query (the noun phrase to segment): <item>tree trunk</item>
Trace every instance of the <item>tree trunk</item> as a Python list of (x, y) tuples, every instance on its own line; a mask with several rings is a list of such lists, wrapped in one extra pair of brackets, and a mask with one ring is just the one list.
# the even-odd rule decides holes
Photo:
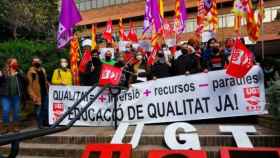
[(14, 25), (13, 30), (12, 34), (13, 32), (13, 38), (16, 39), (17, 39), (17, 26), (15, 26)]

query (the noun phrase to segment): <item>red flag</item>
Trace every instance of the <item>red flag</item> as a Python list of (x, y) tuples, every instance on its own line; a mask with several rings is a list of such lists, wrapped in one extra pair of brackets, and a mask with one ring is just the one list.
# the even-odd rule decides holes
[(103, 33), (103, 38), (109, 43), (113, 43), (112, 30), (113, 29), (112, 26), (112, 21), (110, 18), (109, 21), (107, 23), (106, 29)]
[(100, 86), (104, 86), (108, 84), (116, 86), (119, 84), (121, 77), (122, 73), (122, 69), (117, 67), (111, 66), (113, 65), (103, 64), (102, 66), (102, 70), (100, 75), (99, 84)]
[(241, 39), (237, 39), (235, 45), (235, 47), (233, 48), (230, 61), (226, 71), (227, 74), (238, 78), (241, 78), (246, 75), (253, 65), (253, 55), (240, 40)]
[(126, 35), (125, 32), (124, 27), (122, 22), (122, 18), (120, 18), (119, 23), (119, 35), (121, 40), (123, 41), (127, 41), (128, 40)]
[(165, 19), (164, 18), (162, 29), (162, 33), (165, 39), (166, 38), (171, 38), (173, 33), (174, 33), (174, 31), (167, 20)]
[(89, 50), (85, 50), (84, 54), (79, 65), (79, 71), (83, 73), (86, 71), (86, 66), (87, 64), (91, 59), (92, 58), (91, 53)]
[(152, 49), (152, 51), (148, 59), (147, 64), (149, 65), (153, 65), (155, 62), (156, 57), (157, 53), (160, 49), (160, 45), (157, 43)]
[(174, 46), (170, 48), (171, 53), (174, 57), (175, 56), (177, 49), (176, 51), (176, 46)]
[(128, 39), (133, 42), (138, 42), (138, 40), (136, 32), (132, 21), (130, 24), (130, 30), (128, 35)]
[(147, 64), (149, 65), (153, 65), (155, 62), (156, 57), (157, 53), (160, 49), (160, 45), (158, 41), (159, 41), (160, 33), (156, 33), (154, 28), (153, 30), (153, 34), (151, 40), (152, 47), (152, 51), (148, 58)]
[(206, 12), (204, 5), (204, 0), (198, 0), (197, 3), (198, 8), (197, 17), (197, 23), (195, 33), (198, 38), (201, 39), (201, 35), (204, 29), (204, 24)]

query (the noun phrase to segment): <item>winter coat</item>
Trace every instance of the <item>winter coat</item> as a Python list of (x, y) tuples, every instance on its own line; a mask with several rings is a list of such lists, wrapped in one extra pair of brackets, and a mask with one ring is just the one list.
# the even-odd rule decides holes
[[(22, 97), (21, 98), (25, 97), (25, 92), (26, 88), (25, 83), (25, 77), (23, 72), (21, 71), (20, 71), (16, 74), (17, 86), (17, 90), (18, 96)], [(10, 80), (9, 77), (3, 74), (4, 75), (0, 76), (0, 96), (9, 96), (9, 84)]]
[(202, 68), (204, 69), (208, 69), (209, 71), (214, 70), (219, 70), (223, 69), (226, 61), (226, 57), (225, 56), (223, 53), (224, 52), (219, 52), (215, 53), (211, 48), (208, 48), (203, 52), (202, 57)]
[[(99, 82), (99, 78), (100, 76), (102, 63), (100, 59), (98, 57), (97, 59), (93, 59), (89, 62), (88, 62), (86, 66), (86, 70), (85, 73), (81, 74), (81, 85), (86, 86), (91, 86)], [(92, 72), (92, 67), (94, 67), (94, 69)]]
[(182, 75), (186, 73), (187, 71), (191, 73), (192, 75), (192, 73), (196, 73), (198, 72), (198, 68), (199, 64), (198, 64), (196, 59), (195, 54), (183, 54), (177, 58), (173, 63), (173, 71), (175, 71), (175, 75)]
[[(28, 89), (27, 87), (28, 93), (33, 102), (33, 104), (37, 105), (41, 105), (42, 104), (41, 87), (40, 83), (39, 78), (38, 72), (37, 72), (35, 67), (30, 67), (27, 74), (28, 84)], [(45, 79), (45, 84), (47, 91), (48, 89), (48, 83), (47, 76), (46, 72), (44, 68), (40, 68), (43, 72)]]
[(170, 71), (170, 66), (168, 64), (164, 63), (157, 62), (152, 66), (151, 71), (151, 73), (152, 77), (161, 78), (167, 77), (171, 76)]

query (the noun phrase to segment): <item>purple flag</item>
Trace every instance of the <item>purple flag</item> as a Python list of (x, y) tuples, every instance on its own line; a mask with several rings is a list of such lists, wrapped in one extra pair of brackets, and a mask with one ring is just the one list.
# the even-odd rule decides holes
[(212, 6), (212, 0), (205, 0), (203, 1), (204, 3), (204, 7), (207, 12), (209, 12)]
[(159, 31), (161, 27), (161, 19), (160, 12), (158, 4), (158, 0), (152, 0), (151, 3), (151, 9), (153, 20), (155, 27), (156, 32), (160, 32)]
[(181, 26), (180, 31), (183, 32), (185, 28), (185, 22), (187, 19), (187, 15), (186, 11), (185, 2), (184, 0), (180, 0), (180, 24)]
[(176, 0), (175, 9), (175, 15), (174, 30), (176, 33), (177, 34), (182, 34), (185, 29), (185, 22), (187, 19), (185, 4), (185, 1), (183, 0)]
[(151, 5), (151, 1), (153, 0), (146, 0), (145, 13), (144, 17), (144, 21), (143, 34), (148, 30), (149, 30), (150, 26), (152, 26), (152, 18), (153, 20), (151, 9), (152, 11)]
[(61, 9), (59, 20), (59, 26), (57, 36), (57, 47), (60, 48), (64, 47), (71, 39), (73, 35), (73, 31), (75, 24), (81, 21), (81, 16), (78, 9), (77, 8), (75, 3), (74, 0), (62, 0)]

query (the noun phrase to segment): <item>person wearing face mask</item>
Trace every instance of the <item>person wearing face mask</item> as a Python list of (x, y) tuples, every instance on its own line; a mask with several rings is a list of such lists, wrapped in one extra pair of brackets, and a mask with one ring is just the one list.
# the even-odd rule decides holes
[(132, 74), (132, 69), (131, 65), (126, 63), (124, 60), (123, 55), (119, 56), (115, 65), (113, 66), (117, 67), (122, 68), (123, 71), (120, 83), (119, 85), (121, 86), (128, 87), (129, 85), (129, 79), (133, 73)]
[(206, 48), (203, 52), (202, 55), (202, 67), (204, 72), (219, 70), (223, 69), (225, 64), (225, 57), (223, 52), (220, 48), (220, 44), (218, 42), (215, 38), (210, 38), (207, 43)]
[[(21, 100), (24, 95), (25, 82), (24, 81), (24, 76), (23, 72), (19, 69), (19, 65), (16, 58), (11, 58), (6, 61), (5, 67), (2, 72), (1, 70), (0, 73), (0, 94), (2, 109), (2, 119), (3, 123), (1, 129), (0, 129), (1, 134), (5, 134), (9, 132), (17, 132), (19, 131), (20, 111), (20, 106)], [(13, 111), (13, 119), (10, 123), (9, 115), (10, 111)]]
[(35, 107), (36, 114), (38, 126), (39, 128), (43, 128), (44, 124), (46, 127), (48, 124), (48, 87), (49, 83), (48, 83), (46, 70), (41, 66), (42, 63), (39, 57), (33, 57), (32, 61), (32, 65), (29, 69), (27, 74), (28, 84), (28, 93)]
[(102, 63), (99, 57), (99, 53), (97, 49), (96, 49), (91, 52), (92, 53), (92, 57), (90, 61), (88, 62), (86, 66), (86, 70), (82, 77), (81, 78), (81, 85), (86, 86), (93, 86), (93, 85), (98, 83), (99, 82), (99, 78), (101, 70)]
[(131, 82), (129, 83), (136, 83), (145, 82), (147, 80), (146, 75), (145, 76), (146, 71), (143, 66), (144, 61), (143, 57), (142, 52), (138, 52), (135, 57), (135, 59), (136, 60), (132, 61), (132, 68), (133, 74), (131, 78)]
[(125, 62), (128, 63), (126, 62), (131, 62), (133, 60), (134, 56), (133, 49), (131, 44), (130, 44), (126, 45), (126, 46), (123, 57)]
[(167, 46), (168, 45), (164, 44), (162, 46), (162, 50), (165, 58), (166, 64), (169, 64), (167, 65), (171, 66), (171, 62), (172, 56), (171, 52)]
[(113, 65), (117, 62), (116, 61), (112, 59), (112, 52), (111, 51), (107, 51), (105, 54), (105, 59), (103, 59), (101, 60), (103, 64), (106, 64)]
[(72, 74), (69, 68), (68, 67), (68, 63), (67, 59), (63, 58), (61, 59), (60, 60), (60, 64), (59, 68), (55, 69), (52, 77), (52, 84), (57, 85), (72, 85), (73, 83), (73, 79)]
[(151, 71), (151, 75), (153, 79), (155, 79), (167, 77), (171, 76), (170, 70), (170, 66), (166, 63), (166, 59), (163, 52), (161, 51), (159, 52), (158, 52), (155, 64), (153, 66), (152, 64)]
[(181, 54), (174, 62), (173, 67), (173, 71), (175, 71), (175, 75), (186, 75), (196, 73), (198, 72), (198, 65), (199, 65), (196, 59), (195, 52), (194, 48), (186, 43), (184, 43), (181, 47), (182, 56)]

